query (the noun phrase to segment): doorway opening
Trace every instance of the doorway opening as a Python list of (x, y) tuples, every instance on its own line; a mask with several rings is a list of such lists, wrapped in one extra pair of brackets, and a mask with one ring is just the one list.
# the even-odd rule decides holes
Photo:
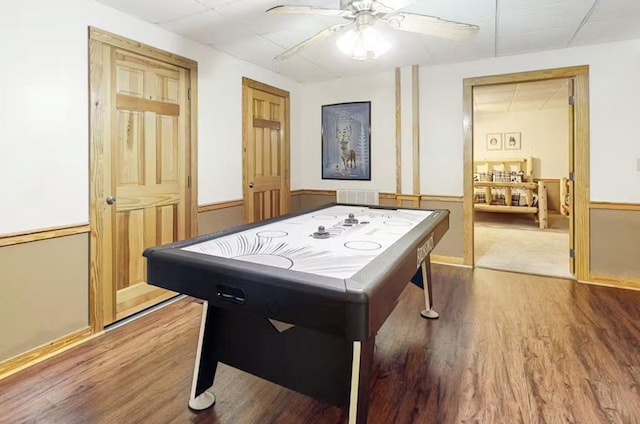
[(475, 265), (479, 267), (568, 278), (573, 278), (569, 263), (570, 253), (569, 221), (571, 217), (566, 211), (566, 199), (560, 186), (569, 176), (569, 151), (569, 143), (573, 144), (573, 132), (570, 128), (570, 80), (566, 78), (539, 81), (481, 86), (473, 90), (474, 248)]
[(464, 222), (465, 264), (528, 273), (584, 280), (588, 277), (589, 239), (588, 190), (589, 163), (588, 65), (464, 79)]

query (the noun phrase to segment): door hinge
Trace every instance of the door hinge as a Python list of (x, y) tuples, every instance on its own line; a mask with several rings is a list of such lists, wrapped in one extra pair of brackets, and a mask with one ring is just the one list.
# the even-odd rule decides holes
[(569, 172), (569, 179), (570, 181), (574, 181), (574, 172)]
[(570, 258), (575, 258), (575, 251), (574, 249), (570, 249), (569, 254)]
[(191, 186), (191, 177), (190, 174), (187, 178), (187, 185), (189, 189)]
[(568, 101), (569, 105), (574, 105), (575, 101), (575, 98), (572, 94), (570, 97), (569, 95)]
[(191, 88), (188, 88), (188, 100), (191, 100), (192, 98), (192, 92)]

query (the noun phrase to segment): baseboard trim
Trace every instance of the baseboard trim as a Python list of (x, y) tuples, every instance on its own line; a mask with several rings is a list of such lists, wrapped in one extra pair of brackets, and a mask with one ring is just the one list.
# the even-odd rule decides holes
[(589, 207), (592, 209), (596, 209), (619, 210), (627, 210), (640, 211), (640, 203), (626, 203), (604, 202), (590, 202)]
[(634, 290), (640, 291), (640, 280), (636, 279), (595, 274), (591, 274), (589, 277), (589, 280), (579, 280), (580, 283), (601, 286)]
[(90, 327), (86, 327), (69, 334), (44, 345), (38, 347), (8, 359), (0, 364), (0, 380), (52, 357), (88, 341), (102, 334), (104, 332), (92, 333)]
[(437, 195), (421, 195), (421, 201), (428, 201), (449, 202), (455, 202), (462, 203), (463, 201), (463, 197), (461, 196), (457, 196)]
[(243, 206), (243, 199), (227, 201), (202, 205), (198, 207), (198, 213), (208, 212), (211, 211), (239, 206)]
[(471, 266), (464, 264), (464, 258), (460, 257), (447, 256), (443, 255), (437, 255), (431, 254), (431, 262), (436, 263), (457, 266), (467, 268), (472, 268)]
[(289, 193), (291, 197), (302, 195), (319, 195), (332, 196), (336, 196), (336, 191), (334, 190), (330, 190), (310, 189), (301, 189), (297, 190), (293, 190)]

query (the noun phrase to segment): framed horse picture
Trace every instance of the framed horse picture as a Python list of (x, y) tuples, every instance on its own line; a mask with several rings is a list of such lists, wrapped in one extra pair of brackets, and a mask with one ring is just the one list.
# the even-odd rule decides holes
[(322, 152), (322, 179), (357, 180), (371, 180), (371, 101), (322, 105), (322, 125), (321, 130)]

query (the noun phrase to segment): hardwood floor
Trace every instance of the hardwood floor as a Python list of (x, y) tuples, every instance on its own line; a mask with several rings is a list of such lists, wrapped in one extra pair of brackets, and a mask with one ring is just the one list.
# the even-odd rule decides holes
[[(371, 387), (369, 423), (383, 424), (398, 423), (640, 423), (640, 292), (576, 284), (570, 281), (479, 269), (474, 270), (433, 265), (435, 309), (441, 314), (440, 320), (428, 321), (418, 317), (423, 304), (422, 291), (408, 284), (397, 307), (381, 329), (376, 340), (374, 376)], [(340, 410), (221, 364), (214, 387), (218, 401), (212, 409), (196, 414), (187, 408), (201, 307), (194, 299), (184, 299), (138, 319), (59, 356), (0, 381), (0, 423), (296, 423), (346, 423), (346, 415)]]

